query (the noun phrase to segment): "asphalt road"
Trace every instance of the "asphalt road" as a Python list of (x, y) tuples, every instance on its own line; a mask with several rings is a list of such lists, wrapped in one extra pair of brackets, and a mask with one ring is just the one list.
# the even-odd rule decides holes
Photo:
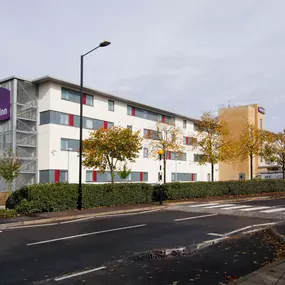
[(244, 217), (254, 217), (267, 219), (278, 220), (285, 220), (285, 198), (281, 198), (279, 199), (263, 199), (251, 201), (235, 202), (229, 202), (225, 201), (204, 203), (200, 203), (177, 205), (171, 206), (170, 209), (196, 213), (197, 212), (207, 214), (214, 213), (224, 215), (232, 215)]
[[(58, 284), (67, 280), (67, 284), (73, 284), (73, 282), (90, 282), (87, 284), (113, 284), (112, 279), (104, 279), (103, 283), (96, 283), (97, 272), (88, 272), (78, 277), (70, 277), (73, 273), (103, 267), (109, 268), (107, 264), (115, 264), (120, 260), (131, 259), (135, 256), (139, 256), (155, 249), (185, 247), (190, 247), (211, 239), (220, 238), (216, 235), (222, 235), (251, 225), (272, 222), (271, 220), (247, 217), (225, 216), (212, 214), (194, 213), (179, 211), (158, 211), (136, 215), (132, 214), (93, 219), (71, 223), (38, 227), (25, 227), (6, 230), (0, 233), (0, 265), (1, 271), (0, 284)], [(69, 279), (56, 280), (64, 275), (69, 275)], [(140, 284), (131, 282), (122, 284)], [(213, 232), (216, 236), (208, 235)]]

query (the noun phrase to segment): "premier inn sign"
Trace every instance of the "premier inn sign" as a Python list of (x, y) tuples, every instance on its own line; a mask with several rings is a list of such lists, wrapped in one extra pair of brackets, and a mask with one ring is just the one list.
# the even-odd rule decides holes
[(8, 89), (0, 87), (0, 121), (9, 120), (10, 118), (10, 92)]

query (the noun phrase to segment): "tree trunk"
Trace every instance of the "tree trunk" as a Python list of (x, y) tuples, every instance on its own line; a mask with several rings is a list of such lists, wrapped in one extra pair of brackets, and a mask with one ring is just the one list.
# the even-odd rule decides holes
[(215, 164), (211, 163), (211, 181), (214, 182), (214, 165)]
[(250, 154), (250, 180), (254, 179), (253, 178), (253, 156), (254, 155)]
[(113, 168), (110, 167), (111, 179), (111, 183), (114, 184), (114, 173)]
[(166, 157), (164, 154), (163, 159), (163, 175), (164, 177), (163, 176), (164, 183), (165, 185), (166, 181)]

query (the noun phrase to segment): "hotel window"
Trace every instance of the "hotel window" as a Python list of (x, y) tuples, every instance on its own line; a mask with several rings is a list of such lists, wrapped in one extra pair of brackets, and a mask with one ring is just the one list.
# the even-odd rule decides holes
[(132, 125), (127, 125), (127, 128), (131, 130), (132, 132)]
[(114, 111), (114, 101), (112, 100), (108, 100), (108, 110), (110, 111)]
[(162, 122), (162, 115), (160, 114), (158, 114), (157, 117), (158, 122)]
[(185, 128), (186, 130), (187, 125), (187, 121), (185, 120), (183, 120), (183, 128)]
[(94, 106), (93, 105), (93, 96), (90, 95), (86, 95), (86, 105)]
[(93, 171), (87, 170), (86, 173), (86, 182), (92, 182), (93, 180)]
[(79, 148), (79, 140), (65, 138), (61, 138), (61, 149), (62, 151), (66, 151), (67, 149), (71, 149), (71, 151), (73, 151), (77, 152)]
[(68, 125), (69, 120), (68, 119), (68, 115), (66, 114), (62, 114), (61, 112), (60, 116), (61, 114), (60, 119), (60, 124), (67, 125)]
[(60, 170), (60, 181), (62, 182), (66, 182), (67, 180), (67, 176), (68, 172), (64, 170)]
[(93, 120), (90, 119), (86, 119), (85, 123), (85, 127), (88, 129), (93, 129)]
[(128, 115), (132, 115), (132, 107), (131, 106), (127, 106), (127, 113)]
[(144, 158), (148, 158), (148, 148), (143, 148), (143, 156)]

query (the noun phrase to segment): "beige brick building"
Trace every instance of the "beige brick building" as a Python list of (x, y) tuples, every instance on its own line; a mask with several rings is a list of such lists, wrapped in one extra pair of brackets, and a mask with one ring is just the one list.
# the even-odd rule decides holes
[[(247, 123), (253, 124), (259, 128), (264, 130), (265, 113), (265, 109), (256, 103), (251, 105), (241, 106), (224, 108), (220, 109), (218, 116), (219, 121), (223, 120), (227, 121), (229, 127), (232, 134), (234, 138), (238, 139)], [(219, 165), (219, 179), (220, 181), (249, 179), (250, 175), (250, 164), (249, 158), (242, 162), (231, 163), (231, 164), (220, 162)], [(266, 163), (262, 158), (258, 157), (254, 157), (253, 162), (253, 178), (261, 172), (264, 172), (272, 170), (277, 170), (275, 166)]]

